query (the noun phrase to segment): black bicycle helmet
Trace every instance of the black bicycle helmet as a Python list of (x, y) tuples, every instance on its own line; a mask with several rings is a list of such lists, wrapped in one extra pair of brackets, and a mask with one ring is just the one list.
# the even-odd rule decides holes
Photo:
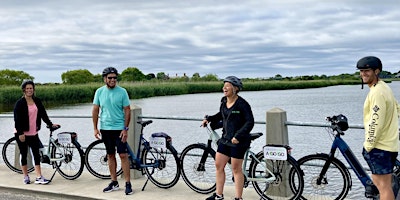
[(227, 82), (228, 82), (235, 86), (239, 88), (239, 90), (242, 90), (243, 85), (242, 84), (241, 80), (238, 78), (234, 76), (229, 76), (224, 79), (224, 83)]
[(102, 73), (103, 78), (104, 77), (111, 73), (116, 73), (114, 74), (118, 75), (118, 72), (116, 68), (112, 67), (108, 67), (104, 69)]
[(33, 81), (31, 80), (24, 80), (21, 85), (21, 88), (23, 91), (26, 87), (26, 85), (30, 84), (34, 87), (32, 88), (35, 88), (35, 85)]
[(360, 69), (374, 69), (372, 70), (379, 69), (381, 72), (382, 70), (382, 63), (380, 59), (376, 57), (372, 56), (366, 56), (368, 57), (361, 58), (357, 63), (357, 68)]

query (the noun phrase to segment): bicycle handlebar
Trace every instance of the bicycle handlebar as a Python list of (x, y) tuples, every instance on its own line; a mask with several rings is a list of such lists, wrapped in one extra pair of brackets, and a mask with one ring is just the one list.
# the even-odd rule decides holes
[(348, 128), (348, 122), (347, 117), (341, 114), (338, 114), (340, 115), (330, 117), (326, 117), (326, 120), (330, 122), (331, 122), (331, 128), (335, 131), (336, 131), (342, 135), (345, 133), (342, 131), (346, 131)]

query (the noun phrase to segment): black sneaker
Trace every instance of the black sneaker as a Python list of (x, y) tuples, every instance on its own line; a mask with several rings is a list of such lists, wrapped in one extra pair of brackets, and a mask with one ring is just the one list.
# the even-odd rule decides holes
[(103, 189), (103, 193), (104, 192), (106, 193), (114, 191), (119, 190), (119, 185), (117, 181), (112, 181), (107, 187)]
[(243, 200), (243, 198), (236, 198), (236, 197), (232, 200)]
[(133, 194), (132, 186), (130, 182), (126, 182), (125, 190), (125, 194), (128, 195)]
[(206, 199), (207, 200), (223, 200), (224, 199), (223, 194), (221, 195), (217, 195), (215, 192), (214, 194)]

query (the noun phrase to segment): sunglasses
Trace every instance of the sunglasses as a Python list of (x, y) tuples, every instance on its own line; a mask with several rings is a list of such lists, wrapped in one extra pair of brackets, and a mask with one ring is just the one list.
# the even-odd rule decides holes
[(117, 76), (113, 76), (115, 77), (108, 77), (106, 78), (110, 80), (113, 79), (117, 80)]

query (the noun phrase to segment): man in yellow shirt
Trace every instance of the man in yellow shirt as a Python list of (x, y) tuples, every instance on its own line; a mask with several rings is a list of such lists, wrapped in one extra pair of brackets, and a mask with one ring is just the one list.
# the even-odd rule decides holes
[(368, 84), (370, 90), (364, 103), (363, 118), (365, 130), (365, 138), (363, 146), (363, 155), (372, 172), (372, 178), (374, 185), (376, 185), (379, 191), (381, 200), (392, 200), (395, 198), (392, 189), (391, 184), (393, 168), (398, 154), (399, 142), (398, 122), (399, 106), (390, 87), (383, 81), (379, 79), (379, 74), (382, 70), (382, 64), (379, 58), (372, 56), (368, 56), (361, 59), (357, 62), (357, 67), (360, 71), (362, 82)]

